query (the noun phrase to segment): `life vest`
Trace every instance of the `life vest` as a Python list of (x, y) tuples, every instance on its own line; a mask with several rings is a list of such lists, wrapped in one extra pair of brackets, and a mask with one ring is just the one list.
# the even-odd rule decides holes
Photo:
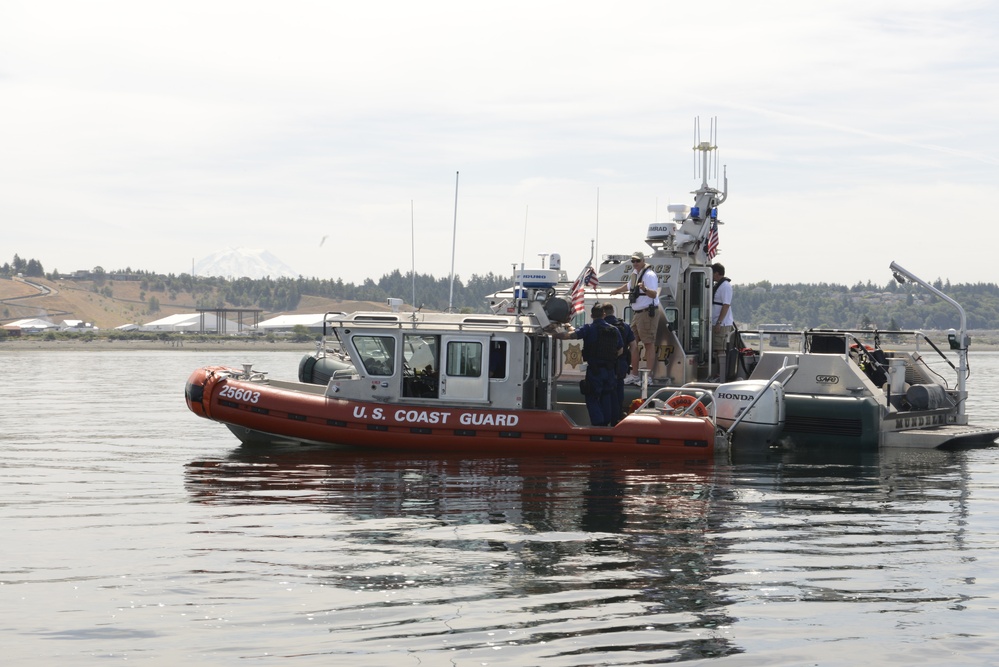
[(641, 294), (643, 285), (642, 281), (646, 272), (652, 268), (647, 265), (637, 274), (633, 274), (635, 281), (631, 287), (629, 293), (629, 303), (634, 304)]
[(720, 281), (713, 286), (713, 293), (712, 291), (713, 298), (712, 305), (726, 305), (721, 302), (716, 300), (717, 291), (721, 284), (725, 282), (730, 282), (730, 279), (727, 277), (723, 277)]
[(585, 360), (591, 364), (610, 365), (616, 362), (619, 355), (620, 345), (619, 346), (620, 335), (616, 327), (605, 322), (601, 324), (594, 324), (596, 335), (594, 343), (584, 345), (583, 355)]
[[(619, 378), (623, 378), (631, 370), (631, 364), (630, 355), (623, 350), (617, 358), (618, 362), (618, 374)], [(618, 331), (621, 337), (621, 342), (623, 346), (627, 347), (628, 343), (627, 333), (630, 333), (630, 327), (620, 319), (615, 318), (613, 325)]]
[(626, 344), (627, 337), (626, 332), (629, 328), (629, 326), (619, 319), (615, 319), (612, 326), (614, 326), (618, 331), (621, 337), (622, 344)]

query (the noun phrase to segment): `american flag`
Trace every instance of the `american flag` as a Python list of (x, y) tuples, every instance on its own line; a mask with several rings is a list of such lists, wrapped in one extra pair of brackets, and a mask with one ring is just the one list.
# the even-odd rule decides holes
[(705, 249), (708, 261), (711, 261), (718, 252), (719, 244), (719, 238), (717, 222), (712, 221), (707, 239), (707, 243)]
[(592, 266), (587, 266), (582, 273), (573, 284), (570, 293), (571, 310), (570, 315), (574, 315), (584, 310), (584, 291), (586, 287), (596, 288), (599, 282), (596, 274)]

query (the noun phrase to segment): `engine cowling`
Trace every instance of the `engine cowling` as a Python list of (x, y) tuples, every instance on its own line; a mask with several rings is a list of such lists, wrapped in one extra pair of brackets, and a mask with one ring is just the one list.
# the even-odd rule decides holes
[[(713, 392), (718, 425), (727, 431), (744, 412), (748, 412), (732, 433), (741, 440), (745, 439), (763, 444), (769, 444), (778, 438), (783, 429), (785, 418), (784, 388), (779, 382), (769, 383), (765, 380), (742, 380), (719, 385)], [(760, 393), (764, 395), (756, 400)]]

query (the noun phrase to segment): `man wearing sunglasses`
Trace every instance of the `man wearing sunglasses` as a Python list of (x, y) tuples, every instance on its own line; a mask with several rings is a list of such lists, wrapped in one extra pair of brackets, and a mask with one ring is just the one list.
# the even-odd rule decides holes
[[(656, 350), (656, 334), (659, 316), (656, 301), (658, 290), (658, 276), (652, 268), (646, 264), (644, 254), (637, 250), (630, 258), (633, 270), (626, 284), (612, 290), (610, 294), (618, 294), (628, 290), (630, 303), (633, 313), (631, 326), (636, 338), (645, 349), (646, 367), (651, 371), (654, 362)], [(637, 345), (632, 350), (631, 372), (624, 380), (625, 384), (641, 384), (639, 373), (640, 354)]]

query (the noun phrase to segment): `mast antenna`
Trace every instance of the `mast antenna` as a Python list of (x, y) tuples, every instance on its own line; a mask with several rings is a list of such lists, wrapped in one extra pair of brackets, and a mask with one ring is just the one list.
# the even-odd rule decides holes
[[(717, 116), (711, 118), (711, 135), (710, 139), (712, 146), (717, 147), (718, 143), (717, 139), (718, 133), (718, 121)], [(719, 157), (717, 151), (714, 151), (713, 158), (713, 173), (717, 186), (718, 178), (718, 171)]]
[(525, 205), (525, 213), (524, 232), (522, 250), (522, 265), (526, 257), (526, 245), (528, 230), (528, 219), (529, 205)]
[(595, 238), (591, 246), (591, 261), (599, 258), (595, 254), (598, 247), (599, 237), (599, 232), (600, 192), (598, 186), (596, 194), (596, 205)]
[[(695, 179), (698, 171), (702, 181), (701, 188), (709, 188), (708, 181), (712, 163), (710, 153), (717, 150), (717, 145), (714, 141), (716, 130), (716, 119), (712, 119), (709, 131), (709, 141), (700, 141), (700, 132), (699, 117), (695, 121), (695, 145), (692, 149), (696, 152), (701, 152), (701, 156), (695, 156), (695, 162), (700, 168), (695, 170)], [(717, 166), (716, 169), (716, 179), (717, 177)]]
[(416, 307), (416, 282), (415, 259), (415, 211), (413, 199), (411, 200), (411, 243), (412, 265), (412, 306), (415, 313)]
[(452, 249), (450, 285), (448, 312), (453, 312), (454, 277), (455, 248), (456, 246), (456, 227), (457, 215), (458, 193), (458, 186), (459, 172), (456, 170), (455, 189), (454, 218), (453, 226)]

